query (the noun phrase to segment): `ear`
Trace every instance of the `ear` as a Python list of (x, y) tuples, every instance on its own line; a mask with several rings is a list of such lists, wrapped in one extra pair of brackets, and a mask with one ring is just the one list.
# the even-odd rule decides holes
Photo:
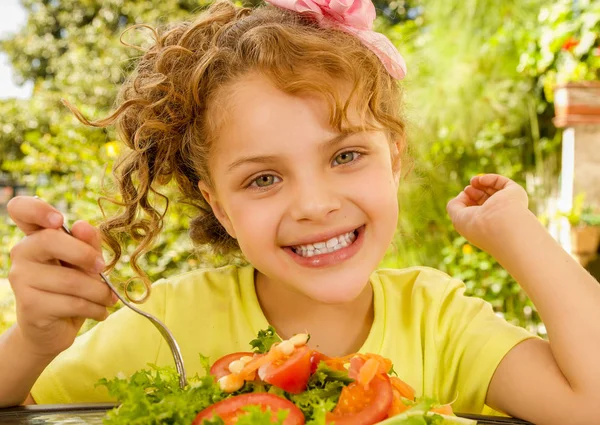
[(392, 165), (393, 179), (398, 189), (401, 176), (402, 167), (401, 154), (403, 148), (404, 140), (403, 138), (399, 138), (391, 143), (390, 148), (391, 157)]
[(234, 228), (228, 216), (219, 201), (214, 190), (207, 185), (204, 181), (198, 181), (198, 187), (207, 203), (209, 204), (215, 216), (219, 222), (225, 229), (230, 236), (235, 239), (236, 237)]

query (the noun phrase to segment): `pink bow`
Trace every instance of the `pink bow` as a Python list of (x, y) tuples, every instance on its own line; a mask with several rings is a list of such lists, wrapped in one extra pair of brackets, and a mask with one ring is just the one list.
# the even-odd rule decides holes
[(401, 80), (406, 76), (407, 69), (405, 60), (387, 37), (372, 30), (376, 14), (375, 8), (371, 0), (264, 0), (276, 6), (301, 13), (306, 12), (313, 13), (319, 22), (335, 23), (338, 28), (359, 38), (363, 44), (376, 54), (392, 77)]

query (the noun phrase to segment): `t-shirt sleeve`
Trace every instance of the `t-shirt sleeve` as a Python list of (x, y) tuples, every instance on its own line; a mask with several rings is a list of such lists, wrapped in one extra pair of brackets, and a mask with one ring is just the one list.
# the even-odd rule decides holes
[[(95, 385), (102, 378), (110, 379), (121, 374), (128, 376), (140, 369), (147, 367), (147, 363), (156, 363), (160, 346), (163, 342), (159, 332), (150, 321), (125, 306), (84, 334), (78, 337), (72, 346), (55, 358), (38, 379), (31, 392), (37, 404), (57, 404), (81, 402), (102, 402), (113, 401), (104, 386)], [(166, 286), (154, 284), (149, 300), (138, 307), (153, 314), (164, 322)]]
[(535, 336), (524, 329), (510, 324), (494, 313), (490, 304), (479, 298), (465, 296), (465, 285), (459, 280), (450, 278), (440, 302), (437, 321), (436, 344), (439, 361), (438, 377), (445, 381), (440, 383), (442, 388), (449, 388), (456, 400), (454, 404), (456, 411), (466, 413), (496, 413), (484, 406), (489, 385), (496, 369), (506, 354), (519, 343)]

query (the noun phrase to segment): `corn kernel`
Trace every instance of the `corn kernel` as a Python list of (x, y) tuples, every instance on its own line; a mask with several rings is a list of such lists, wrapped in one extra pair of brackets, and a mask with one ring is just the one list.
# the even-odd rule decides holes
[(295, 347), (299, 347), (305, 345), (308, 341), (309, 337), (308, 334), (302, 333), (292, 336), (289, 340)]
[(235, 374), (231, 374), (223, 377), (218, 380), (219, 385), (222, 390), (230, 393), (238, 390), (242, 388), (244, 384), (244, 379), (240, 376)]
[(238, 360), (235, 360), (230, 363), (228, 369), (229, 367), (229, 371), (234, 374), (240, 374), (245, 365), (242, 361)]
[(283, 340), (276, 348), (279, 352), (285, 355), (291, 355), (294, 350), (294, 344), (288, 340)]
[(244, 365), (245, 365), (249, 363), (249, 362), (253, 360), (253, 357), (251, 356), (244, 356), (239, 359)]

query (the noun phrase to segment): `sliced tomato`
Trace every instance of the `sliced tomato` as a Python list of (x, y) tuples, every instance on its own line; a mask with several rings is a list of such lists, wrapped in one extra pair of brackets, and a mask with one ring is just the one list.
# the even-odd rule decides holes
[(392, 405), (393, 395), (391, 383), (387, 375), (383, 374), (379, 374), (373, 378), (367, 387), (356, 382), (352, 383), (343, 389), (338, 403), (332, 412), (327, 414), (326, 422), (332, 422), (336, 425), (371, 425), (381, 421), (386, 418)]
[(306, 346), (296, 348), (290, 356), (275, 360), (273, 362), (263, 365), (259, 370), (258, 375), (264, 381), (293, 394), (297, 394), (305, 390), (311, 373), (311, 349)]
[(240, 417), (248, 413), (243, 409), (248, 406), (261, 406), (263, 411), (271, 410), (274, 423), (277, 419), (277, 412), (280, 410), (289, 410), (288, 414), (283, 422), (284, 425), (303, 425), (305, 421), (302, 411), (287, 399), (268, 393), (250, 393), (232, 397), (221, 401), (210, 406), (200, 412), (193, 421), (192, 425), (201, 425), (204, 420), (209, 420), (218, 415), (224, 421), (225, 425), (234, 425)]
[(224, 376), (231, 374), (229, 367), (230, 363), (243, 357), (248, 356), (252, 357), (255, 354), (251, 352), (237, 352), (222, 357), (215, 362), (210, 369), (210, 374), (214, 376), (217, 380)]
[[(336, 366), (338, 365), (331, 361), (335, 359), (333, 358), (325, 355), (315, 350), (313, 350), (311, 354), (310, 362), (311, 364), (311, 369), (310, 373), (312, 374), (315, 373), (320, 362), (323, 361), (327, 363), (329, 367)], [(332, 363), (331, 365), (329, 364)]]

